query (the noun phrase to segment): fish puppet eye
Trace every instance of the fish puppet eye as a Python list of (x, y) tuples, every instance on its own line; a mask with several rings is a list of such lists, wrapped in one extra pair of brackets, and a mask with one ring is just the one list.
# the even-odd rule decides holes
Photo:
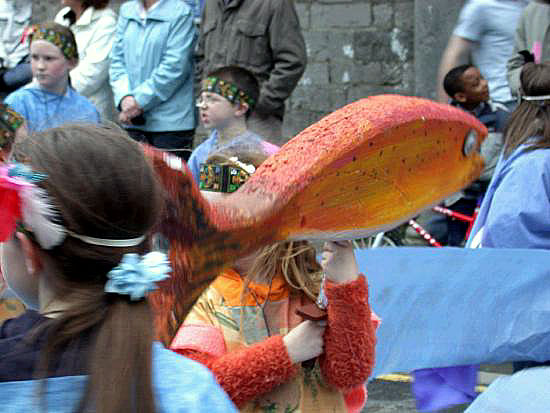
[(463, 148), (463, 152), (465, 156), (470, 156), (476, 149), (478, 142), (478, 135), (476, 131), (472, 129), (468, 133), (464, 141)]

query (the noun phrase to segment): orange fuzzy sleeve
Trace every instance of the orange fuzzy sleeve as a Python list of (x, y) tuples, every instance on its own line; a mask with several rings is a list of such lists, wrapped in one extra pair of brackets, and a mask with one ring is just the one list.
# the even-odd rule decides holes
[(325, 333), (324, 340), (325, 350), (324, 354), (320, 359), (321, 366), (325, 379), (334, 387), (345, 390), (365, 383), (371, 372), (374, 364), (376, 339), (375, 334), (375, 322), (372, 318), (368, 300), (368, 289), (365, 277), (360, 276), (354, 281), (341, 284), (337, 284), (326, 280), (326, 294), (328, 302), (328, 323)]
[(234, 403), (239, 407), (289, 380), (297, 371), (297, 367), (292, 364), (281, 336), (274, 336), (241, 350), (229, 353), (216, 357), (195, 349), (183, 348), (171, 348), (176, 352), (200, 362), (205, 365), (213, 372), (222, 388), (226, 391)]

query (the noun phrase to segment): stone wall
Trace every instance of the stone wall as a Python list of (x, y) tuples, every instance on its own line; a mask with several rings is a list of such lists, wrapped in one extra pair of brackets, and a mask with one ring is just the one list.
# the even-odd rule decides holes
[(404, 0), (369, 1), (363, 0), (329, 0), (307, 1), (296, 0), (296, 5), (306, 41), (309, 62), (306, 71), (298, 86), (288, 102), (288, 113), (285, 124), (285, 132), (291, 133), (301, 130), (327, 113), (348, 103), (369, 95), (384, 93), (395, 93), (412, 94), (414, 90), (413, 40), (414, 36), (414, 0)]
[[(386, 93), (417, 94), (423, 96), (433, 96), (435, 74), (439, 58), (463, 1), (451, 0), (295, 0), (307, 47), (309, 61), (305, 74), (287, 104), (284, 132), (285, 136), (290, 137), (328, 113), (352, 101), (374, 94)], [(61, 6), (58, 0), (34, 0), (34, 20), (52, 19)], [(112, 6), (117, 9), (123, 1), (112, 1)]]

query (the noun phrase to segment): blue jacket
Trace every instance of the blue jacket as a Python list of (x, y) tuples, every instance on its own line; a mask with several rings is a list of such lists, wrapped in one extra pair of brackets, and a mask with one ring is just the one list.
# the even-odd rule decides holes
[(114, 96), (114, 102), (117, 107), (125, 96), (132, 95), (144, 111), (145, 125), (135, 127), (143, 131), (156, 132), (187, 130), (195, 129), (195, 122), (193, 88), (193, 66), (192, 62), (195, 32), (192, 12), (186, 4), (179, 0), (160, 0), (147, 14), (145, 19), (140, 18), (141, 2), (135, 0), (124, 3), (121, 7), (115, 36), (115, 40), (111, 54), (110, 81)]
[(4, 103), (6, 103), (25, 118), (29, 132), (36, 132), (49, 128), (61, 126), (62, 124), (83, 122), (88, 123), (98, 123), (100, 119), (98, 111), (95, 107), (88, 99), (81, 95), (69, 86), (65, 95), (59, 95), (44, 90), (34, 83), (30, 83), (7, 96)]
[[(156, 408), (159, 413), (207, 412), (214, 413), (236, 412), (235, 408), (207, 368), (194, 361), (188, 359), (166, 349), (159, 343), (153, 343), (153, 389), (156, 400)], [(41, 335), (32, 337), (28, 334), (33, 328), (44, 321), (44, 317), (32, 311), (28, 311), (18, 318), (6, 321), (0, 328), (0, 395), (3, 411), (16, 413), (23, 412), (40, 411), (40, 381), (32, 378), (45, 336)], [(54, 371), (49, 375), (45, 389), (45, 398), (49, 412), (68, 413), (75, 411), (87, 384), (86, 367), (88, 336), (64, 350), (55, 365)]]
[(526, 146), (522, 145), (506, 158), (501, 157), (498, 163), (493, 177), (484, 198), (470, 236), (467, 246), (471, 245), (478, 232), (483, 229), (481, 237), (481, 246), (491, 248), (527, 248), (550, 249), (550, 149), (539, 149), (526, 151)]

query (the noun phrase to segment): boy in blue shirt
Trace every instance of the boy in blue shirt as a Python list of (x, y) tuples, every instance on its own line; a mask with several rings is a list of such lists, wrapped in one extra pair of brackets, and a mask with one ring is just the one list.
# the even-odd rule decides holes
[(220, 151), (225, 147), (238, 141), (255, 146), (259, 143), (265, 147), (267, 153), (273, 153), (277, 151), (278, 147), (264, 140), (258, 135), (248, 130), (246, 121), (259, 97), (259, 84), (255, 77), (248, 71), (242, 68), (234, 66), (228, 66), (213, 71), (203, 80), (201, 94), (197, 104), (199, 109), (200, 119), (204, 127), (211, 129), (210, 137), (203, 142), (194, 150), (189, 159), (188, 164), (196, 182), (199, 183), (199, 169), (201, 164), (205, 163), (210, 153)]

